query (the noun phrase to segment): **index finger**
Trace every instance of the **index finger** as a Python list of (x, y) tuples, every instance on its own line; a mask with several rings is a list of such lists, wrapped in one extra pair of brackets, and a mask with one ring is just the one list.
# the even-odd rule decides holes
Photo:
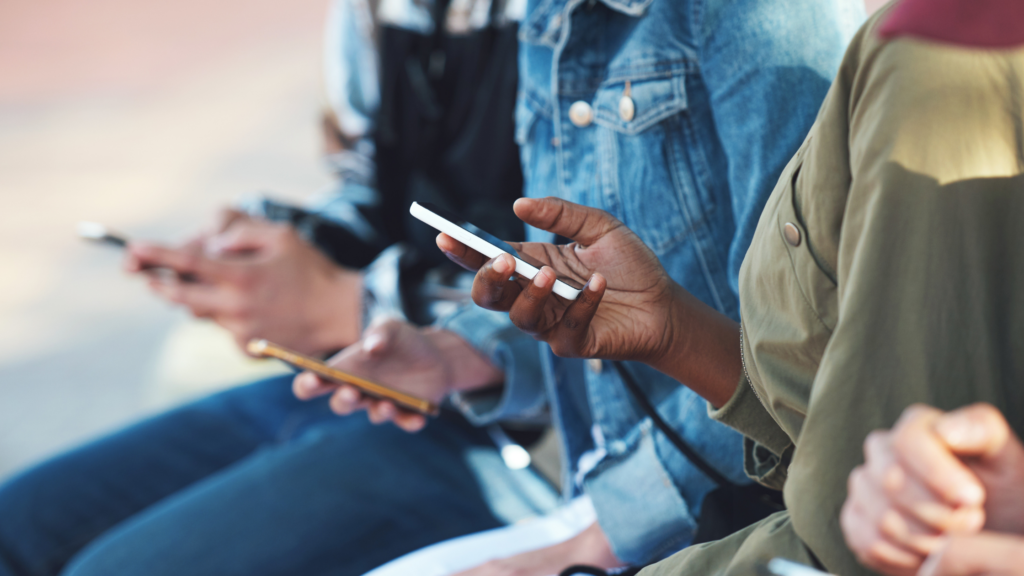
[(215, 233), (223, 233), (239, 221), (250, 219), (249, 214), (233, 208), (224, 208), (219, 212), (215, 226)]
[(293, 380), (293, 393), (299, 400), (309, 400), (323, 395), (332, 392), (338, 388), (337, 384), (331, 383), (318, 377), (315, 373), (308, 371), (303, 371), (296, 376)]
[(976, 477), (952, 452), (935, 431), (935, 424), (942, 413), (936, 409), (918, 405), (907, 409), (895, 428), (892, 441), (897, 457), (904, 466), (939, 497), (954, 505), (979, 506), (984, 502), (986, 492)]
[(436, 239), (437, 246), (452, 261), (469, 271), (476, 271), (482, 267), (488, 260), (488, 258), (444, 233), (440, 233)]
[(135, 242), (128, 245), (129, 256), (137, 260), (139, 269), (154, 268), (165, 268), (170, 269), (182, 275), (193, 275), (206, 276), (211, 275), (211, 270), (197, 250), (168, 248), (154, 244)]

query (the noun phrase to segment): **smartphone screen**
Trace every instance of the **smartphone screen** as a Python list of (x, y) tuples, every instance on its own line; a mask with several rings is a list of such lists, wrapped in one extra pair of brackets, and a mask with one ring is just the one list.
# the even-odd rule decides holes
[[(422, 207), (449, 221), (453, 224), (478, 237), (534, 267), (540, 269), (544, 264), (517, 252), (514, 248), (504, 241), (485, 231), (450, 211), (428, 202), (418, 202)], [(556, 279), (576, 290), (583, 290), (583, 285), (573, 279), (557, 274)]]

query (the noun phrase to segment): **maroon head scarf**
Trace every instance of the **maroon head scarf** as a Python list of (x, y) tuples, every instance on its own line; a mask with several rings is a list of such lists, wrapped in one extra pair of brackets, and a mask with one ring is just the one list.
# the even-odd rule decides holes
[(936, 41), (982, 48), (1005, 48), (1024, 44), (1024, 0), (902, 0), (893, 9), (879, 30), (883, 38), (907, 35)]

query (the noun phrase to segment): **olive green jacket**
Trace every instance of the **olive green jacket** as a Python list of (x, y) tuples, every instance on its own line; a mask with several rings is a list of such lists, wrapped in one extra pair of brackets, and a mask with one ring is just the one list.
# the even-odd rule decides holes
[(745, 463), (748, 473), (765, 484), (783, 488), (789, 509), (720, 542), (689, 548), (642, 572), (644, 576), (686, 574), (753, 574), (754, 563), (776, 556), (819, 564), (842, 576), (868, 573), (845, 546), (838, 519), (850, 470), (863, 461), (862, 444), (870, 430), (891, 427), (906, 406), (919, 401), (947, 409), (982, 400), (1002, 409), (1019, 435), (1024, 431), (1024, 59), (1024, 50), (981, 50), (903, 37), (885, 41), (875, 33), (883, 12), (867, 22), (848, 49), (842, 67), (805, 142), (784, 171), (762, 215), (740, 275), (744, 378), (733, 398), (712, 415), (746, 434)]

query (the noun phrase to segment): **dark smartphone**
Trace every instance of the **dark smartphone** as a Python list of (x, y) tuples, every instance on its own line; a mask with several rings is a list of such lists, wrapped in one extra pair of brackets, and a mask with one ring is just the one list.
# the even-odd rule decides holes
[[(128, 238), (121, 234), (111, 231), (103, 225), (95, 222), (82, 221), (77, 224), (77, 230), (79, 237), (92, 242), (103, 244), (123, 249), (127, 247), (128, 242)], [(145, 272), (159, 275), (166, 274), (172, 275), (182, 282), (196, 282), (197, 278), (192, 273), (181, 273), (167, 268), (147, 267), (143, 267)]]

